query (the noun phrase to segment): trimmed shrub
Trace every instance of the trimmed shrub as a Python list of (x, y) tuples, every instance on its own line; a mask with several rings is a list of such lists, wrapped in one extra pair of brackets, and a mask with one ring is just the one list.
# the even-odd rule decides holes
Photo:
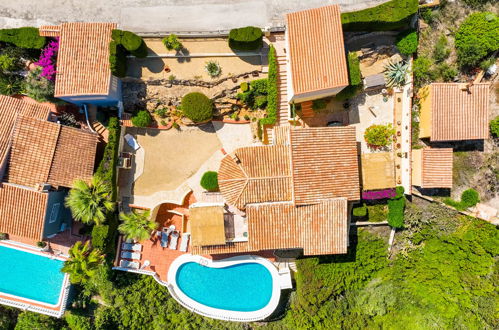
[(139, 36), (132, 32), (116, 29), (112, 31), (112, 39), (125, 48), (128, 52), (132, 52), (138, 50), (141, 46), (143, 42), (143, 39)]
[(109, 232), (109, 226), (107, 225), (95, 225), (92, 230), (91, 237), (92, 235), (92, 244), (93, 248), (98, 249), (106, 254), (107, 250), (107, 244)]
[(490, 127), (490, 131), (493, 136), (497, 138), (498, 136), (499, 138), (499, 117), (498, 115), (495, 119), (491, 120), (489, 125)]
[(127, 61), (126, 57), (128, 53), (138, 58), (143, 58), (147, 56), (148, 52), (147, 46), (141, 37), (132, 32), (115, 29), (112, 32), (112, 40), (109, 45), (110, 55), (109, 59), (112, 73), (114, 76), (122, 78), (126, 76), (127, 66)]
[(23, 48), (36, 49), (40, 49), (44, 47), (46, 42), (46, 38), (39, 35), (39, 31), (38, 28), (32, 27), (20, 27), (22, 28), (4, 29), (0, 29), (0, 41), (13, 44), (18, 47)]
[(208, 191), (216, 191), (219, 189), (218, 182), (218, 173), (213, 171), (208, 171), (203, 174), (203, 175), (200, 183), (202, 187)]
[(249, 90), (249, 84), (247, 82), (243, 82), (240, 84), (240, 88), (242, 92), (245, 92)]
[(365, 130), (364, 136), (365, 140), (370, 147), (375, 147), (375, 148), (387, 146), (393, 142), (393, 138), (395, 134), (395, 130), (390, 123), (386, 125), (372, 125)]
[(121, 45), (114, 41), (111, 41), (109, 46), (110, 50), (110, 54), (109, 58), (110, 64), (110, 68), (113, 75), (120, 78), (126, 76), (127, 66), (126, 51)]
[(229, 34), (229, 46), (233, 49), (243, 51), (249, 51), (256, 50), (261, 48), (263, 44), (263, 34), (261, 29), (257, 27), (249, 26), (241, 28), (232, 29)]
[(211, 119), (213, 115), (213, 104), (211, 100), (205, 95), (197, 92), (193, 92), (186, 95), (182, 98), (181, 105), (182, 110), (184, 115), (195, 123), (202, 122), (206, 121)]
[(141, 110), (131, 118), (133, 125), (137, 127), (148, 127), (151, 123), (152, 119), (150, 113), (146, 110)]
[(353, 208), (353, 216), (358, 217), (365, 217), (367, 214), (367, 208), (365, 204), (360, 205), (362, 206), (357, 206)]
[(412, 30), (408, 30), (399, 34), (397, 37), (396, 44), (397, 47), (400, 52), (401, 53), (405, 55), (410, 55), (416, 52), (417, 51), (418, 43), (418, 35), (416, 31)]
[(141, 45), (135, 50), (130, 52), (132, 55), (138, 58), (145, 58), (148, 54), (148, 48), (144, 41), (142, 41)]
[(410, 17), (418, 11), (418, 0), (393, 0), (374, 7), (354, 12), (341, 13), (341, 19), (344, 31), (371, 31), (392, 30), (400, 28), (407, 25), (410, 21)]
[(404, 188), (401, 186), (397, 186), (396, 191), (396, 196), (388, 200), (388, 221), (389, 225), (393, 228), (403, 228), (405, 203)]
[(490, 12), (478, 12), (470, 15), (466, 18), (459, 28), (455, 36), (455, 46), (457, 51), (458, 61), (459, 64), (464, 67), (473, 67), (479, 64), (480, 60), (487, 56), (487, 54), (499, 49), (499, 20), (497, 16)]
[(461, 197), (461, 202), (465, 208), (474, 206), (481, 200), (477, 191), (473, 189), (468, 189), (464, 191), (463, 190)]
[[(277, 119), (278, 103), (278, 82), (277, 84), (278, 72), (277, 61), (275, 48), (271, 45), (269, 49), (268, 57), (269, 65), (269, 69), (267, 81), (267, 108), (266, 106), (267, 117), (263, 118), (259, 120), (259, 132), (263, 132), (262, 125), (274, 125)], [(261, 139), (261, 135), (259, 133), (259, 138)]]

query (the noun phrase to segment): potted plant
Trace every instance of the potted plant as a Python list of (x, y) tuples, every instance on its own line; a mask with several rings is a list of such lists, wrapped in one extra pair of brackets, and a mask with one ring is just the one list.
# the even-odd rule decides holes
[(0, 240), (7, 240), (8, 238), (8, 234), (6, 233), (0, 233)]
[(43, 250), (41, 251), (46, 251), (48, 250), (48, 246), (46, 242), (42, 241), (38, 241), (36, 244), (38, 248), (39, 247), (41, 249)]

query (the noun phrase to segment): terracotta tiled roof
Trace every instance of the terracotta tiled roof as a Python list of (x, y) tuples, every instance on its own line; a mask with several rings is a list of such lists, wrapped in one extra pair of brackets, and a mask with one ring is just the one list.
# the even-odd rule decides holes
[(50, 108), (39, 104), (26, 102), (9, 96), (0, 95), (0, 167), (6, 157), (8, 149), (9, 149), (15, 124), (16, 119), (18, 115), (22, 115), (43, 120), (47, 120), (49, 118)]
[(40, 26), (39, 31), (40, 36), (51, 37), (58, 37), (60, 34), (60, 26), (48, 25), (43, 25), (45, 26)]
[(229, 204), (242, 208), (249, 203), (253, 203), (271, 201), (285, 201), (291, 199), (291, 189), (289, 159), (289, 148), (285, 146), (265, 146), (261, 147), (253, 147), (239, 148), (232, 154), (227, 156), (223, 159), (220, 167), (218, 179), (221, 191)]
[(334, 5), (292, 13), (287, 15), (287, 35), (289, 46), (289, 56), (293, 89), (295, 94), (299, 94), (349, 85), (340, 13), (340, 6)]
[(488, 123), (489, 117), (489, 92), (490, 84), (486, 83), (474, 84), (469, 90), (469, 92), (465, 90), (466, 85), (457, 83), (433, 83), (431, 86), (431, 105), (432, 109), (431, 113), (432, 119), (431, 141), (448, 141), (478, 139), (487, 139), (489, 135)]
[(358, 162), (357, 147), (355, 127), (333, 127), (294, 129), (290, 130), (291, 144), (291, 164), (293, 173), (293, 197), (296, 205), (302, 205), (314, 203), (320, 200), (340, 197), (344, 197), (351, 201), (360, 199), (360, 186)]
[(347, 252), (348, 238), (348, 210), (346, 197), (337, 199), (325, 200), (317, 204), (296, 207), (291, 203), (269, 203), (248, 205), (246, 210), (248, 221), (248, 235), (251, 248), (255, 250), (261, 250), (285, 248), (303, 248), (306, 255), (338, 254)]
[(109, 46), (112, 30), (118, 26), (114, 23), (63, 23), (60, 28), (60, 42), (57, 60), (57, 73), (55, 85), (55, 97), (81, 95), (108, 95), (110, 87), (111, 75), (109, 60)]
[(422, 152), (422, 169), (421, 188), (452, 188), (453, 180), (452, 181), (453, 169), (453, 148), (425, 148)]
[(348, 212), (347, 201), (344, 197), (339, 199), (324, 200), (317, 204), (296, 207), (291, 202), (283, 203), (270, 203), (252, 204), (247, 206), (248, 236), (248, 242), (228, 243), (224, 245), (197, 247), (192, 247), (191, 252), (195, 254), (213, 254), (236, 253), (266, 250), (294, 248), (303, 248), (305, 255), (339, 254), (347, 252), (348, 242)]
[(47, 183), (56, 186), (71, 187), (74, 179), (87, 179), (92, 176), (97, 142), (97, 137), (93, 134), (47, 121), (43, 121), (31, 118), (20, 116), (16, 123), (7, 175), (7, 182), (33, 187), (38, 184)]
[(0, 232), (8, 233), (11, 239), (16, 237), (20, 237), (31, 240), (34, 243), (41, 240), (43, 235), (43, 230), (46, 213), (46, 209), (48, 200), (48, 194), (3, 183), (0, 187)]

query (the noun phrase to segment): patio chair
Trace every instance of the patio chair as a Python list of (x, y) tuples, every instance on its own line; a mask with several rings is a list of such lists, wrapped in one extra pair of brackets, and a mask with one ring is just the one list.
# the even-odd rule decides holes
[(120, 267), (125, 268), (135, 269), (139, 269), (140, 265), (139, 266), (139, 262), (133, 262), (125, 260), (120, 260)]
[(162, 231), (161, 234), (161, 239), (160, 243), (161, 247), (166, 248), (168, 244), (168, 241), (169, 233)]
[(142, 245), (137, 243), (136, 244), (126, 243), (122, 243), (122, 250), (125, 250), (138, 252), (142, 251)]
[(141, 253), (127, 251), (123, 251), (121, 254), (121, 258), (125, 259), (129, 259), (140, 260), (141, 258)]
[(190, 233), (182, 233), (181, 238), (181, 242), (179, 250), (183, 252), (187, 252), (188, 243), (190, 238)]
[(177, 248), (178, 241), (179, 235), (178, 231), (173, 231), (171, 235), (170, 243), (168, 247), (168, 248), (172, 250), (176, 250)]

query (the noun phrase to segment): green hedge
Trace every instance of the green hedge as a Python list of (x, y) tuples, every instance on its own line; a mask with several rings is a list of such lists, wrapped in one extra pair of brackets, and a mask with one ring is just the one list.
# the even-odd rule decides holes
[(347, 57), (348, 61), (347, 63), (348, 67), (349, 77), (349, 81), (351, 86), (357, 86), (362, 84), (362, 78), (360, 68), (360, 62), (358, 58), (358, 55), (354, 52), (349, 52)]
[(404, 188), (399, 185), (396, 189), (396, 196), (388, 200), (388, 221), (389, 225), (393, 228), (403, 228), (404, 220), (405, 199), (404, 192)]
[(185, 116), (190, 119), (195, 123), (200, 122), (204, 122), (211, 119), (213, 115), (213, 104), (211, 100), (205, 95), (197, 92), (193, 92), (186, 95), (182, 98), (181, 104), (181, 108)]
[(341, 15), (341, 19), (344, 31), (371, 31), (394, 30), (406, 26), (410, 21), (410, 17), (418, 11), (418, 0), (393, 0), (372, 8), (365, 9), (360, 11), (343, 13)]
[(218, 173), (213, 171), (208, 171), (203, 174), (203, 175), (201, 179), (200, 184), (202, 187), (208, 191), (216, 191), (219, 189), (218, 180)]
[(110, 53), (109, 59), (113, 75), (120, 77), (125, 77), (127, 69), (127, 61), (126, 56), (130, 54), (138, 58), (142, 58), (146, 57), (148, 53), (148, 49), (143, 39), (139, 36), (132, 32), (116, 29), (112, 30), (112, 40), (109, 45)]
[(35, 49), (40, 49), (44, 47), (46, 42), (46, 38), (39, 35), (39, 31), (38, 28), (32, 27), (20, 27), (22, 28), (6, 29), (0, 29), (0, 41), (13, 44), (18, 47), (22, 48)]
[(412, 30), (408, 30), (401, 33), (397, 36), (396, 45), (401, 54), (407, 55), (411, 55), (417, 51), (418, 43), (418, 35), (416, 31)]
[(257, 27), (249, 26), (241, 28), (232, 29), (229, 34), (229, 46), (233, 49), (243, 51), (249, 51), (256, 50), (261, 48), (263, 44), (263, 34), (261, 29)]
[(110, 66), (112, 74), (117, 77), (125, 77), (126, 75), (127, 67), (126, 50), (119, 44), (112, 40), (109, 45), (110, 54), (109, 57)]
[(267, 117), (263, 118), (259, 120), (260, 125), (274, 125), (277, 119), (278, 105), (278, 67), (275, 48), (271, 44), (268, 55), (269, 68), (267, 82), (267, 108), (266, 106)]

